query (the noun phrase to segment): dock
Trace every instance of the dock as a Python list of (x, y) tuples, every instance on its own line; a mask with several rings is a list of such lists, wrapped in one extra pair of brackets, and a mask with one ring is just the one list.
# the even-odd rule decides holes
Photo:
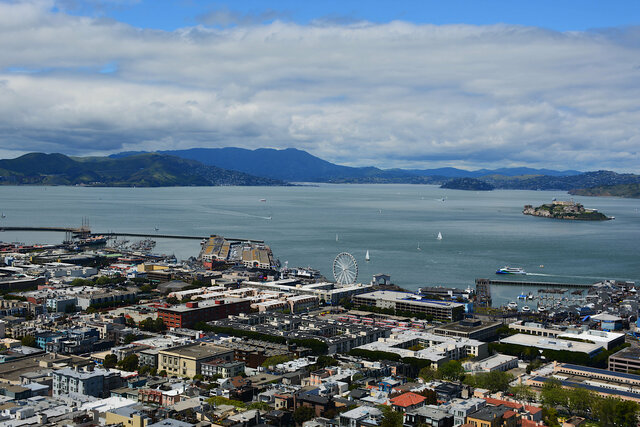
[(535, 281), (500, 280), (481, 279), (476, 279), (476, 286), (480, 283), (486, 285), (486, 284), (494, 286), (529, 286), (541, 288), (552, 288), (556, 287), (565, 288), (590, 288), (593, 284), (560, 283)]

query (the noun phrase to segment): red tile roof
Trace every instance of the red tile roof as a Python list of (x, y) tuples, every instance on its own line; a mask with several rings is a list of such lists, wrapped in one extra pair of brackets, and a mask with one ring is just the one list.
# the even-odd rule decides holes
[(393, 405), (401, 407), (408, 407), (419, 404), (426, 400), (426, 397), (417, 394), (412, 392), (408, 392), (401, 395), (390, 400)]
[(522, 419), (521, 422), (521, 427), (546, 427), (546, 425), (544, 423), (540, 422), (539, 423), (531, 420), (526, 419)]

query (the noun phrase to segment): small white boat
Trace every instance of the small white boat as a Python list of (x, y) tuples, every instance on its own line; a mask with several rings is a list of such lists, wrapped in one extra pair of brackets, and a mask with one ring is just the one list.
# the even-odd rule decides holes
[(443, 238), (442, 234), (440, 233), (442, 232), (438, 232), (438, 234), (436, 238), (438, 240), (442, 240)]
[(513, 301), (509, 302), (509, 303), (507, 307), (512, 310), (516, 310), (518, 308), (518, 304), (516, 302)]
[(366, 262), (370, 261), (370, 255), (368, 250), (367, 249), (365, 257), (365, 261), (368, 261)]
[(421, 250), (420, 245), (420, 243), (418, 243), (417, 250), (420, 251)]
[(521, 311), (524, 313), (528, 313), (532, 311), (531, 310), (529, 306), (523, 306)]
[(339, 240), (339, 237), (337, 233), (335, 237), (336, 242), (340, 241)]
[(155, 226), (154, 229), (155, 231), (159, 231), (159, 227)]
[(538, 306), (537, 310), (539, 313), (543, 313), (546, 312), (546, 308), (543, 306)]

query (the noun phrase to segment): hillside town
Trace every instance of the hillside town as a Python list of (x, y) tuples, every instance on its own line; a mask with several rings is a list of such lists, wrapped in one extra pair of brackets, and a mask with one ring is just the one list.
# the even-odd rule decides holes
[(640, 330), (638, 290), (633, 282), (602, 281), (588, 288), (584, 305), (557, 307), (546, 312), (526, 313), (491, 308), (489, 281), (478, 281), (482, 288), (423, 287), (416, 294), (394, 286), (388, 274), (377, 274), (367, 283), (329, 280), (313, 269), (281, 266), (266, 243), (234, 240), (214, 235), (202, 242), (200, 256), (182, 262), (120, 243), (47, 245), (0, 244), (0, 426), (97, 426), (158, 427), (214, 426), (237, 427), (272, 426), (340, 427), (437, 426), (511, 427), (637, 425), (640, 412)]

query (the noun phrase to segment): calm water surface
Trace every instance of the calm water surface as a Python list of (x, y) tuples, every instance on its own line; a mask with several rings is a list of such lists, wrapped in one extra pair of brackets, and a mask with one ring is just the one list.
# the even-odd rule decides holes
[[(521, 212), (524, 204), (536, 205), (570, 197), (565, 192), (498, 190), (487, 193), (447, 190), (425, 185), (321, 185), (300, 187), (219, 187), (141, 188), (27, 187), (0, 186), (0, 210), (5, 215), (0, 224), (7, 226), (80, 226), (83, 217), (87, 217), (94, 232), (138, 232), (170, 234), (199, 235), (219, 234), (230, 237), (264, 240), (271, 246), (275, 256), (292, 266), (312, 266), (331, 278), (332, 261), (339, 252), (346, 251), (355, 255), (359, 265), (359, 281), (368, 282), (375, 273), (390, 274), (393, 282), (409, 289), (430, 285), (468, 287), (479, 277), (496, 278), (495, 269), (506, 265), (522, 267), (531, 274), (525, 279), (560, 282), (591, 283), (603, 278), (622, 279), (640, 282), (639, 244), (640, 240), (640, 200), (609, 198), (575, 197), (577, 201), (617, 218), (606, 222), (571, 222), (524, 216)], [(197, 241), (158, 239), (157, 252), (174, 254), (180, 259), (196, 255), (200, 249)], [(57, 233), (1, 232), (0, 241), (59, 242), (65, 237)], [(521, 292), (521, 288), (493, 287), (494, 305), (508, 302)], [(370, 263), (363, 260), (367, 249), (370, 253)], [(439, 231), (444, 239), (435, 239)]]

